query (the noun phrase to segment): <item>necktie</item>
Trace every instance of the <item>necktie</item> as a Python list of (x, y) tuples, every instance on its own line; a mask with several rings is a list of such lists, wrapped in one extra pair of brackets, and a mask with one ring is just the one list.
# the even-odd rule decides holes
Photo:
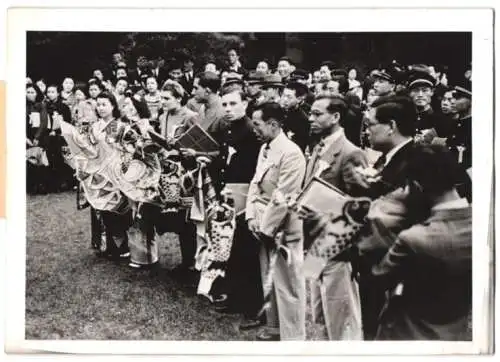
[(306, 175), (306, 179), (309, 180), (312, 176), (314, 174), (314, 170), (318, 159), (321, 152), (324, 146), (324, 141), (320, 141), (314, 148), (310, 159), (307, 165)]
[(380, 171), (384, 168), (386, 161), (386, 154), (382, 154), (377, 160), (374, 165), (373, 168), (379, 171)]
[(268, 152), (270, 147), (269, 143), (266, 143), (264, 148), (263, 151), (263, 159), (266, 160), (268, 155)]

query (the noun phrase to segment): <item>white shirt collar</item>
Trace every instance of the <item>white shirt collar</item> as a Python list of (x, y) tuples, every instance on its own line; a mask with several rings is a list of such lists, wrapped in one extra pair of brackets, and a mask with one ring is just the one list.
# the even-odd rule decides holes
[(410, 139), (406, 140), (407, 141), (402, 142), (389, 151), (386, 155), (386, 158), (384, 166), (386, 166), (398, 151), (406, 145), (412, 141), (411, 137)]

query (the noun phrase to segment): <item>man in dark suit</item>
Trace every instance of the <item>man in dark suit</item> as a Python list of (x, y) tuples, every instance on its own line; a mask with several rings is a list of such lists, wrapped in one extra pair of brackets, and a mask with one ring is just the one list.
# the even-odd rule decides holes
[[(355, 183), (366, 190), (362, 194), (376, 199), (406, 185), (409, 164), (414, 152), (414, 144), (412, 136), (414, 136), (416, 115), (412, 100), (406, 97), (396, 96), (378, 98), (373, 104), (366, 126), (366, 132), (372, 148), (383, 153), (373, 166), (379, 172), (375, 182), (370, 182), (370, 178), (354, 170), (346, 176), (350, 183)], [(360, 289), (365, 339), (373, 339), (377, 330), (379, 314), (385, 302), (384, 288), (371, 281), (371, 267), (380, 261), (387, 249), (381, 249), (374, 238), (367, 237), (358, 244), (358, 248), (361, 255), (358, 266), (360, 275)]]
[[(346, 116), (348, 107), (342, 96), (324, 96), (316, 99), (312, 106), (309, 120), (311, 124), (311, 133), (317, 135), (319, 139), (310, 156), (307, 163), (304, 186), (308, 184), (316, 175), (339, 189), (352, 195), (362, 191), (354, 184), (349, 184), (345, 175), (350, 173), (354, 167), (366, 167), (367, 161), (363, 151), (354, 145), (347, 139), (341, 126), (342, 118)], [(311, 288), (311, 301), (313, 308), (313, 319), (325, 325), (329, 340), (363, 340), (363, 334), (360, 299), (358, 284), (352, 277), (352, 269), (349, 252), (344, 252), (332, 260), (328, 261), (321, 274), (321, 279), (312, 281)], [(310, 232), (315, 225), (314, 221), (305, 219), (304, 224), (304, 235), (305, 241), (309, 246), (313, 241)]]
[(461, 198), (454, 186), (457, 163), (447, 149), (438, 145), (433, 145), (415, 149), (415, 157), (409, 168), (409, 179), (419, 185), (418, 197), (424, 199), (429, 206), (429, 216), (401, 232), (381, 262), (372, 268), (374, 282), (391, 291), (399, 282), (403, 284), (402, 293), (389, 299), (387, 307), (380, 318), (380, 326), (376, 335), (376, 340), (465, 340), (472, 301), (472, 209), (465, 198)]
[(130, 81), (130, 83), (140, 87), (141, 83), (141, 76), (145, 74), (149, 74), (150, 73), (150, 69), (147, 57), (143, 55), (139, 55), (137, 58), (136, 62), (136, 66), (134, 69), (130, 69), (128, 72), (128, 77)]
[(183, 75), (182, 79), (181, 84), (189, 95), (190, 94), (192, 93), (195, 76), (194, 69), (194, 64), (193, 60), (190, 56), (186, 56), (183, 62)]
[(163, 63), (161, 57), (157, 57), (159, 58), (152, 59), (150, 62), (150, 71), (152, 75), (156, 77), (158, 84), (160, 90), (162, 86), (168, 77), (168, 73), (167, 71), (162, 64)]
[(277, 69), (278, 73), (282, 79), (283, 82), (287, 82), (290, 80), (290, 76), (294, 69), (293, 63), (291, 59), (288, 57), (284, 56), (279, 59)]
[(286, 84), (281, 97), (281, 104), (285, 110), (285, 117), (283, 125), (283, 130), (287, 136), (299, 146), (303, 152), (304, 152), (309, 143), (309, 136), (310, 126), (308, 118), (308, 112), (304, 110), (304, 106), (305, 99), (308, 93), (308, 89), (306, 85), (298, 82), (290, 82)]
[(258, 71), (250, 71), (247, 75), (245, 84), (246, 84), (245, 90), (248, 98), (249, 99), (247, 108), (246, 112), (247, 116), (251, 117), (254, 109), (264, 100), (261, 89), (266, 73)]
[[(242, 313), (244, 318), (240, 326), (241, 331), (262, 325), (262, 319), (257, 319), (257, 314), (263, 303), (262, 287), (260, 275), (259, 252), (259, 243), (249, 231), (245, 218), (244, 209), (241, 214), (236, 217), (236, 229), (231, 250), (226, 276), (226, 285), (222, 286), (222, 291), (227, 293), (228, 297), (226, 301), (215, 305), (216, 310), (225, 313)], [(237, 184), (248, 186), (254, 174), (261, 145), (257, 139), (250, 120), (245, 114), (247, 101), (243, 92), (234, 90), (222, 94), (221, 101), (225, 114), (226, 126), (224, 130), (219, 174), (224, 193), (231, 195), (230, 186)]]
[(455, 157), (460, 166), (458, 183), (456, 186), (460, 195), (467, 198), (469, 202), (472, 202), (472, 129), (471, 104), (472, 93), (470, 89), (470, 84), (465, 84), (464, 87), (458, 86), (454, 87), (454, 96), (456, 100), (455, 105), (460, 118), (452, 125), (446, 144)]
[(384, 195), (400, 187), (405, 185), (408, 160), (411, 156), (416, 117), (414, 108), (411, 99), (401, 96), (389, 96), (377, 99), (372, 105), (365, 127), (368, 141), (373, 149), (382, 153), (381, 157), (374, 163), (373, 167), (379, 171), (379, 178), (377, 182), (372, 183), (368, 182), (365, 176), (356, 172), (352, 175), (357, 179), (357, 183), (366, 189), (365, 194), (374, 199)]

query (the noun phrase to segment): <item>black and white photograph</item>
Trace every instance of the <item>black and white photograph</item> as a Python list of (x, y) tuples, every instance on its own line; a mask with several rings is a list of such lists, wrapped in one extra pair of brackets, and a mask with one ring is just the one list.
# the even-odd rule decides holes
[[(478, 200), (490, 200), (489, 195), (473, 194), (473, 130), (482, 121), (485, 150), (474, 145), (475, 182), (483, 182), (483, 193), (489, 193), (490, 184), (492, 111), (483, 108), (480, 116), (472, 92), (492, 92), (478, 84), (485, 71), (476, 75), (475, 34), (471, 28), (366, 30), (366, 26), (292, 32), (287, 25), (280, 31), (257, 26), (257, 17), (227, 31), (182, 31), (174, 27), (146, 27), (81, 29), (86, 22), (95, 27), (92, 18), (78, 19), (75, 28), (58, 25), (51, 29), (47, 11), (43, 28), (27, 26), (21, 34), (25, 60), (16, 66), (16, 92), (8, 93), (8, 102), (16, 98), (18, 120), (7, 118), (7, 132), (14, 121), (25, 139), (25, 158), (21, 139), (17, 139), (16, 168), (23, 168), (15, 190), (25, 200), (24, 289), (24, 325), (15, 327), (30, 341), (165, 341), (340, 342), (417, 341), (462, 342), (468, 345), (486, 336), (483, 314), (488, 301), (474, 297), (479, 274), (482, 288), (489, 287), (488, 264), (477, 271), (472, 256), (487, 252), (488, 220), (481, 224), (483, 240), (473, 235), (473, 215), (489, 215), (489, 204), (476, 214)], [(251, 347), (254, 351), (274, 344), (260, 343)], [(25, 104), (20, 85), (25, 81)], [(24, 112), (25, 129), (18, 125)]]

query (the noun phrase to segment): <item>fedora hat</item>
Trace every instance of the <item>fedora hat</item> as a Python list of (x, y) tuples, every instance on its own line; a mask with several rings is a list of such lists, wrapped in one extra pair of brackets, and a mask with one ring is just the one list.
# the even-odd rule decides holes
[(264, 88), (283, 88), (284, 86), (282, 79), (278, 74), (269, 74), (267, 75), (266, 75), (263, 81), (262, 86)]

